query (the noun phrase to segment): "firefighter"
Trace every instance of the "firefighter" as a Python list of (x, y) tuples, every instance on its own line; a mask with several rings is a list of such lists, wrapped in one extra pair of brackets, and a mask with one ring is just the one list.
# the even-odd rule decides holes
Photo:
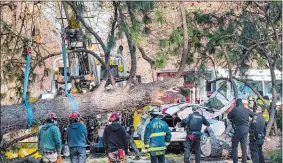
[(85, 163), (86, 161), (86, 152), (87, 134), (87, 130), (85, 125), (80, 122), (80, 118), (81, 118), (80, 114), (77, 112), (73, 112), (69, 117), (70, 124), (68, 125), (67, 130), (67, 138), (70, 154), (70, 159), (71, 163)]
[(242, 153), (242, 163), (245, 163), (247, 160), (247, 141), (249, 129), (249, 116), (252, 117), (254, 116), (253, 112), (243, 106), (242, 101), (242, 99), (237, 99), (236, 103), (236, 107), (230, 112), (228, 114), (228, 119), (231, 120), (234, 131), (234, 134), (232, 138), (232, 153), (233, 163), (238, 163), (238, 151), (237, 149), (240, 141)]
[(262, 111), (261, 107), (258, 107), (256, 111), (257, 114), (253, 116), (253, 117), (250, 124), (249, 137), (250, 142), (249, 147), (250, 145), (251, 156), (253, 163), (265, 163), (264, 157), (262, 149), (262, 146), (264, 142), (265, 132), (265, 120), (262, 114), (263, 110)]
[(144, 143), (145, 147), (150, 154), (151, 163), (165, 163), (165, 151), (170, 142), (171, 138), (171, 132), (166, 122), (162, 121), (159, 117), (160, 114), (161, 116), (161, 111), (160, 113), (159, 108), (155, 108), (150, 112), (151, 116), (151, 120), (150, 121), (146, 126), (145, 132), (144, 135)]
[(126, 158), (125, 154), (126, 156), (128, 153), (128, 144), (127, 135), (126, 131), (123, 126), (119, 123), (120, 117), (118, 113), (114, 113), (110, 116), (109, 121), (112, 123), (106, 127), (103, 134), (103, 143), (107, 153), (109, 161), (112, 163), (122, 163)]
[(59, 129), (56, 125), (57, 123), (57, 117), (55, 113), (51, 112), (47, 114), (47, 117), (45, 122), (43, 126), (40, 126), (39, 130), (38, 141), (38, 147), (39, 151), (42, 156), (42, 158), (41, 162), (52, 163), (56, 162), (59, 157), (60, 159), (62, 147), (60, 130)]
[(184, 142), (184, 162), (186, 163), (190, 163), (190, 149), (193, 148), (195, 152), (195, 161), (196, 163), (200, 163), (200, 147), (201, 129), (203, 124), (207, 126), (209, 129), (210, 124), (209, 123), (204, 116), (199, 113), (199, 106), (195, 105), (193, 105), (192, 109), (193, 113), (189, 114), (187, 118), (182, 121), (182, 125), (186, 125), (187, 135), (186, 142)]

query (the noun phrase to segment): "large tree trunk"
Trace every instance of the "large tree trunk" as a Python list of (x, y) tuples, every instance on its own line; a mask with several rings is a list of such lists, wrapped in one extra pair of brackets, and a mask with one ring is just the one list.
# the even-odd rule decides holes
[[(90, 92), (90, 93), (74, 95), (75, 98), (78, 104), (78, 111), (84, 116), (90, 116), (99, 113), (111, 112), (116, 111), (126, 111), (136, 107), (140, 105), (145, 105), (150, 103), (152, 94), (156, 91), (160, 89), (167, 89), (174, 85), (174, 80), (170, 80), (162, 82), (156, 82), (145, 84), (137, 85), (132, 89), (126, 92), (117, 88), (118, 89), (103, 92), (103, 91)], [(37, 120), (42, 120), (46, 118), (46, 114), (51, 111), (56, 113), (59, 118), (64, 118), (68, 117), (72, 110), (71, 104), (67, 97), (58, 97), (51, 100), (40, 100), (34, 103), (31, 103), (31, 107), (33, 111), (33, 116), (34, 122)], [(24, 129), (27, 125), (27, 113), (24, 103), (19, 105), (1, 106), (1, 128), (3, 132), (14, 129)]]
[(227, 144), (224, 140), (218, 139), (208, 139), (201, 147), (201, 151), (204, 156), (209, 157), (229, 157), (231, 150), (231, 146)]

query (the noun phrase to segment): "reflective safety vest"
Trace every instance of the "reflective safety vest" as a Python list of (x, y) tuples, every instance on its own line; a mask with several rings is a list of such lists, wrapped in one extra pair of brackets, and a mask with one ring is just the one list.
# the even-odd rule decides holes
[[(171, 138), (172, 137), (171, 132), (166, 122), (163, 121), (158, 118), (153, 118), (147, 125), (145, 130), (144, 137), (144, 141), (145, 147), (149, 148), (148, 149), (147, 152), (152, 152), (163, 151), (166, 149), (170, 142)], [(163, 154), (165, 154), (164, 151)]]
[(266, 107), (263, 102), (263, 101), (259, 99), (258, 101), (257, 99), (257, 104), (264, 109), (263, 116), (265, 118), (265, 122), (268, 122), (269, 120), (269, 114), (268, 109), (270, 106), (270, 102), (269, 101), (264, 99), (268, 106)]

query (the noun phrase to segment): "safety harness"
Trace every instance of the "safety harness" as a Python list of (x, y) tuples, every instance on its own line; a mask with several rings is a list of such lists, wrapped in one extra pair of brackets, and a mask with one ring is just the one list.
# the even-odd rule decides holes
[(26, 95), (27, 93), (28, 83), (30, 68), (31, 52), (31, 48), (30, 44), (27, 48), (27, 58), (25, 71), (24, 84), (23, 99), (22, 103), (24, 103), (25, 104), (28, 116), (28, 121), (27, 128), (30, 128), (31, 127), (33, 122), (33, 118), (32, 109), (27, 99)]
[(72, 108), (72, 112), (77, 112), (77, 107), (78, 109), (77, 103), (72, 95), (69, 94), (67, 87), (67, 70), (66, 63), (67, 65), (66, 52), (66, 47), (65, 43), (66, 37), (64, 29), (64, 25), (62, 24), (61, 30), (62, 30), (61, 36), (62, 40), (62, 53), (63, 57), (64, 71), (64, 80), (65, 94), (68, 98), (71, 104)]

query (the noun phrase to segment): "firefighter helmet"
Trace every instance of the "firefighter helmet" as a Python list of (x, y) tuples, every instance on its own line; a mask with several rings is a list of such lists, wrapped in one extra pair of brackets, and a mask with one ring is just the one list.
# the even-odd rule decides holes
[(162, 113), (158, 107), (154, 107), (151, 111), (149, 111), (150, 114), (155, 115), (161, 115)]

